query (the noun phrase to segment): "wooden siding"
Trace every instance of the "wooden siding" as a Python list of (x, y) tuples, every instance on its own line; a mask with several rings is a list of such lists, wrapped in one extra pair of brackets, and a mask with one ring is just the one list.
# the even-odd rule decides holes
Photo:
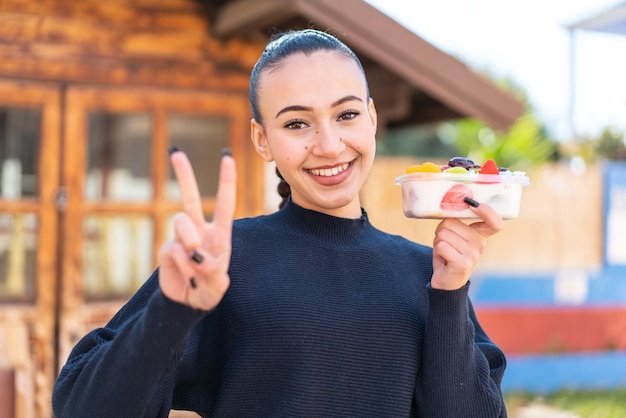
[(43, 0), (35, 2), (20, 0), (5, 0), (0, 3), (0, 76), (57, 81), (143, 85), (194, 88), (247, 90), (249, 72), (263, 47), (264, 41), (255, 44), (238, 39), (220, 41), (210, 36), (211, 29), (200, 2), (192, 0), (145, 0), (137, 1), (115, 0), (104, 2), (93, 0)]

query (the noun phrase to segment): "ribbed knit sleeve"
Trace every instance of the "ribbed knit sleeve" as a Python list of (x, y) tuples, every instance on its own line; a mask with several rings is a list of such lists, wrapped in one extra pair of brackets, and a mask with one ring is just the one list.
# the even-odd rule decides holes
[(66, 364), (61, 371), (55, 386), (52, 401), (56, 418), (75, 417), (167, 417), (169, 413), (174, 382), (174, 372), (183, 354), (190, 331), (205, 313), (167, 299), (160, 291), (156, 271), (145, 285), (105, 327), (94, 330), (81, 339), (73, 349)]
[(468, 295), (469, 283), (457, 291), (447, 291), (428, 288), (429, 303), (428, 318), (424, 335), (423, 354), (416, 395), (418, 408), (418, 416), (423, 418), (444, 417), (467, 418), (503, 418), (507, 416), (500, 386), (506, 364), (505, 358), (501, 350), (491, 342), (478, 323)]

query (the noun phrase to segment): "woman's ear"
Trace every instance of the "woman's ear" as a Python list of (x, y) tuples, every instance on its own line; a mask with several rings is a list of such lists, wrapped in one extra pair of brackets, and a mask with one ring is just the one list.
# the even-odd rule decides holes
[(373, 98), (370, 98), (368, 108), (369, 106), (369, 114), (373, 128), (375, 133), (377, 129), (377, 112), (375, 107)]
[(253, 118), (251, 121), (251, 138), (255, 148), (258, 153), (265, 161), (270, 162), (274, 160), (269, 144), (262, 125), (255, 120)]

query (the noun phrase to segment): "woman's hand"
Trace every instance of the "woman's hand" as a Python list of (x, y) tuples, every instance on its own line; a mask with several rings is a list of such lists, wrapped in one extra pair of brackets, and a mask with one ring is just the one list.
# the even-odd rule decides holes
[(433, 267), (434, 271), (431, 281), (431, 287), (444, 290), (457, 290), (465, 285), (485, 248), (487, 238), (501, 230), (503, 226), (503, 221), (500, 215), (491, 207), (485, 204), (481, 204), (477, 207), (470, 207), (483, 221), (467, 224), (456, 218), (446, 218), (436, 228), (433, 246)]
[(175, 238), (161, 247), (160, 253), (159, 284), (164, 295), (173, 300), (201, 310), (211, 310), (221, 301), (230, 284), (228, 273), (232, 244), (232, 227), (235, 207), (236, 189), (236, 171), (234, 161), (230, 153), (225, 153), (221, 160), (217, 195), (213, 221), (207, 223), (203, 215), (201, 197), (191, 163), (185, 153), (175, 150), (170, 158), (181, 192), (183, 212), (176, 214), (174, 218)]

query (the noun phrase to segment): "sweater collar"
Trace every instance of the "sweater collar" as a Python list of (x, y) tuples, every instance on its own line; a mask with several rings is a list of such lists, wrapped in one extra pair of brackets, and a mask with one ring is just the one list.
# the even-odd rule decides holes
[(284, 227), (288, 233), (302, 236), (314, 237), (320, 240), (320, 244), (325, 245), (347, 247), (364, 247), (369, 245), (368, 240), (372, 238), (371, 233), (376, 230), (371, 224), (365, 209), (361, 209), (362, 215), (358, 218), (353, 219), (337, 217), (301, 207), (289, 199), (286, 204), (276, 215), (281, 218), (281, 227)]

